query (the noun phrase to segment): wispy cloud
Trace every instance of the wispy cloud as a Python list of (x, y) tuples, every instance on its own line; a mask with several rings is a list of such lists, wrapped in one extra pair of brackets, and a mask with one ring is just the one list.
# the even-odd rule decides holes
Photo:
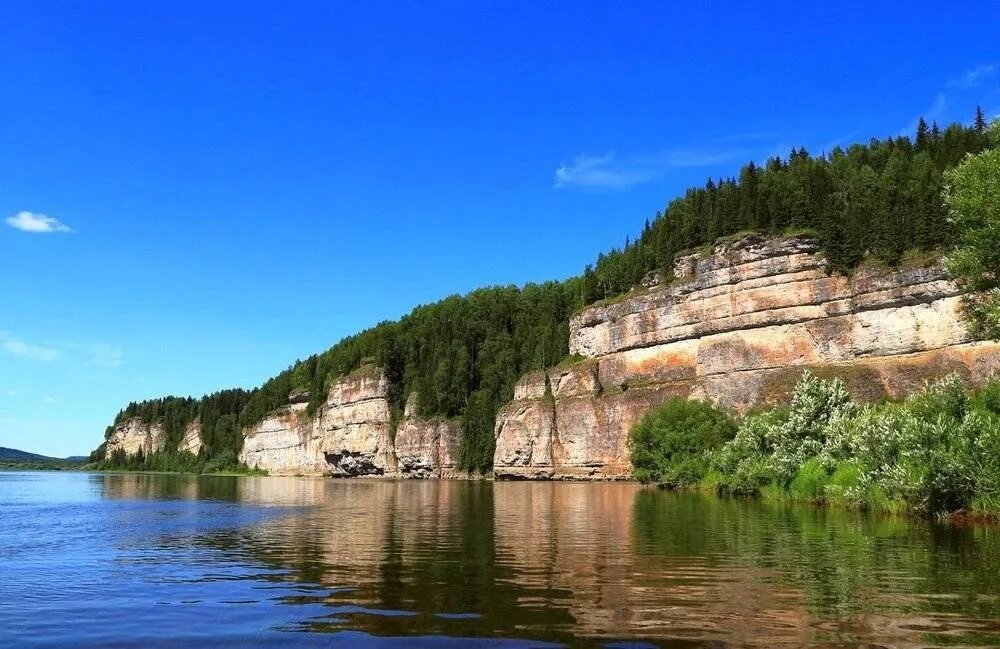
[(55, 346), (65, 351), (68, 357), (90, 366), (102, 369), (116, 369), (124, 365), (124, 352), (122, 348), (116, 345), (100, 342), (78, 342), (69, 340), (57, 342)]
[(1000, 87), (997, 77), (1000, 72), (1000, 66), (996, 62), (976, 66), (947, 81), (944, 88), (935, 95), (928, 109), (913, 118), (900, 130), (899, 135), (912, 136), (921, 117), (930, 122), (944, 119), (952, 106), (969, 111), (969, 115), (959, 116), (959, 119), (968, 120), (972, 117), (971, 110), (973, 106), (986, 104)]
[(581, 154), (570, 163), (561, 165), (555, 170), (553, 187), (563, 189), (619, 189), (657, 180), (674, 168), (713, 166), (734, 159), (741, 154), (736, 151), (671, 150), (652, 155), (621, 158), (612, 152), (602, 155)]
[(105, 369), (114, 369), (119, 367), (123, 364), (124, 356), (124, 352), (120, 347), (103, 343), (92, 343), (86, 346), (89, 356), (88, 363), (93, 366)]
[(59, 355), (59, 350), (54, 348), (30, 344), (5, 332), (0, 332), (0, 349), (6, 354), (10, 356), (42, 362), (50, 362), (56, 359)]
[(6, 224), (11, 227), (20, 231), (35, 234), (68, 233), (73, 231), (72, 229), (55, 218), (42, 214), (35, 213), (28, 211), (22, 211), (5, 219)]
[(995, 76), (1000, 69), (997, 64), (991, 64), (981, 65), (968, 70), (959, 77), (950, 81), (948, 85), (952, 87), (968, 88), (977, 86)]
[(98, 342), (84, 343), (68, 341), (55, 341), (45, 345), (33, 344), (27, 342), (21, 337), (5, 331), (0, 331), (0, 351), (9, 356), (42, 362), (49, 362), (59, 359), (80, 365), (86, 365), (101, 369), (117, 369), (124, 364), (124, 350), (116, 345)]

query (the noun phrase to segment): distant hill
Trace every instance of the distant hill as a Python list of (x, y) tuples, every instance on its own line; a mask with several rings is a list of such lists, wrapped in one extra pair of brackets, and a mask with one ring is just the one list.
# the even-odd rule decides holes
[(66, 458), (56, 458), (5, 447), (0, 447), (0, 466), (7, 467), (34, 468), (65, 468), (77, 466), (86, 461), (86, 457), (77, 456)]

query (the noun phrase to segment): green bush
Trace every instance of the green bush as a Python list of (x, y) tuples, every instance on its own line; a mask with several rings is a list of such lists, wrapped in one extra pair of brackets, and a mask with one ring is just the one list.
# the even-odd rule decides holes
[(800, 466), (789, 486), (789, 491), (799, 499), (813, 501), (822, 501), (826, 500), (828, 486), (831, 481), (831, 474), (825, 466), (816, 458), (811, 458)]
[(833, 502), (888, 511), (908, 510), (935, 513), (966, 509), (999, 510), (1000, 500), (1000, 383), (992, 382), (970, 394), (957, 374), (931, 383), (902, 403), (886, 403), (860, 407), (852, 404), (840, 380), (824, 381), (805, 373), (795, 389), (790, 409), (757, 413), (743, 419), (734, 438), (711, 454), (712, 486), (722, 492), (787, 494), (804, 500)]
[(704, 477), (709, 467), (708, 452), (716, 449), (733, 437), (736, 427), (730, 415), (706, 401), (691, 401), (681, 398), (673, 398), (644, 417), (630, 432), (630, 449), (635, 478), (643, 482), (658, 482), (672, 486), (683, 486), (696, 484)]

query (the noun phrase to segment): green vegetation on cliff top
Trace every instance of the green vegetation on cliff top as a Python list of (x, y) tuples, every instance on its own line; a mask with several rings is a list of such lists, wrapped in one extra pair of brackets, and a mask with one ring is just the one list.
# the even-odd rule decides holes
[(241, 428), (258, 422), (268, 413), (286, 405), (290, 394), (309, 393), (309, 413), (315, 412), (333, 381), (372, 360), (386, 370), (393, 418), (396, 422), (410, 392), (419, 391), (422, 414), (462, 418), (463, 428), (459, 461), (463, 468), (486, 471), (492, 463), (494, 417), (501, 406), (512, 398), (514, 381), (523, 373), (558, 363), (568, 353), (568, 320), (579, 307), (629, 291), (649, 271), (669, 272), (676, 255), (742, 231), (773, 234), (806, 229), (815, 232), (834, 270), (848, 271), (865, 258), (896, 266), (909, 254), (940, 250), (956, 243), (955, 228), (941, 199), (947, 171), (988, 146), (988, 130), (980, 112), (973, 126), (953, 124), (942, 130), (921, 120), (915, 137), (878, 139), (814, 156), (795, 148), (787, 158), (772, 157), (762, 166), (750, 162), (734, 178), (710, 180), (702, 187), (690, 189), (647, 222), (638, 238), (601, 255), (578, 276), (561, 282), (485, 288), (418, 307), (397, 321), (385, 322), (342, 340), (326, 351), (298, 362), (252, 391), (229, 390), (195, 400), (172, 397), (130, 404), (115, 421), (134, 416), (167, 423), (169, 440), (179, 440), (185, 424), (198, 418), (206, 435), (204, 458), (236, 457), (242, 443)]

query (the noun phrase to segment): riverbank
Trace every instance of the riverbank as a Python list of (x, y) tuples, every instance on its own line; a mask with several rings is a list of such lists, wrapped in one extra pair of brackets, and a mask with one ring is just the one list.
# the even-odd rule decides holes
[(760, 410), (737, 421), (708, 403), (674, 401), (651, 413), (631, 432), (632, 454), (636, 477), (643, 481), (733, 495), (758, 495), (766, 499), (783, 499), (894, 514), (912, 513), (941, 518), (994, 520), (1000, 510), (1000, 381), (992, 381), (972, 392), (954, 375), (928, 385), (904, 401), (861, 406), (853, 402), (841, 379), (825, 380), (806, 373), (795, 388), (790, 406)]

